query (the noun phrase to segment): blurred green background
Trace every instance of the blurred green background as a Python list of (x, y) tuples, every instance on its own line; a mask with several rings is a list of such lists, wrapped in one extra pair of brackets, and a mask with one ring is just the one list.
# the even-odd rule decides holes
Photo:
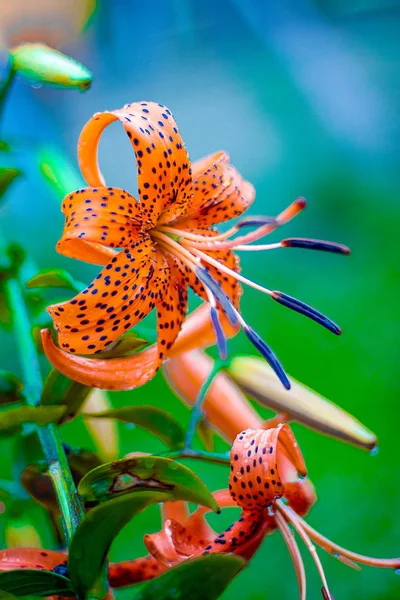
[[(343, 327), (343, 337), (336, 338), (310, 321), (275, 304), (252, 289), (245, 289), (241, 312), (276, 351), (289, 373), (347, 409), (377, 433), (381, 444), (376, 457), (295, 425), (295, 431), (320, 498), (307, 521), (337, 543), (362, 553), (381, 557), (400, 555), (400, 500), (398, 343), (399, 329), (399, 256), (397, 240), (400, 221), (398, 166), (399, 45), (400, 4), (388, 1), (296, 0), (223, 0), (155, 0), (148, 2), (101, 0), (81, 35), (69, 32), (51, 41), (94, 71), (94, 84), (86, 94), (28, 86), (18, 79), (4, 115), (2, 138), (26, 145), (16, 156), (26, 175), (15, 183), (0, 211), (1, 225), (9, 240), (21, 241), (42, 268), (64, 267), (86, 282), (97, 270), (57, 255), (54, 248), (64, 225), (57, 196), (41, 179), (35, 156), (39, 147), (56, 147), (76, 163), (76, 144), (81, 127), (94, 112), (120, 107), (127, 102), (152, 100), (166, 104), (174, 113), (192, 159), (226, 148), (233, 163), (258, 190), (252, 213), (275, 215), (299, 195), (307, 197), (309, 208), (282, 232), (282, 236), (312, 236), (349, 244), (353, 252), (350, 258), (293, 250), (243, 255), (241, 263), (246, 276), (273, 289), (284, 290), (325, 312)], [(283, 539), (277, 534), (267, 538), (252, 563), (225, 592), (223, 600), (295, 599), (297, 582)], [(400, 579), (392, 572), (366, 568), (359, 574), (321, 553), (332, 593), (336, 599), (393, 600), (400, 597)], [(134, 156), (121, 127), (107, 129), (100, 150), (100, 162), (108, 184), (136, 191)], [(110, 395), (115, 405), (150, 403), (169, 409), (186, 424), (189, 414), (158, 375), (149, 385), (135, 391)], [(154, 506), (126, 527), (112, 548), (112, 560), (144, 555), (143, 533), (159, 529), (158, 509)], [(162, 449), (161, 443), (141, 430), (120, 426), (121, 453)], [(225, 467), (189, 463), (213, 490), (226, 486), (228, 473)], [(20, 373), (16, 346), (10, 334), (1, 332), (0, 367)], [(64, 438), (72, 447), (92, 445), (80, 419), (62, 429)], [(304, 548), (310, 600), (321, 598), (320, 582)], [(4, 45), (18, 37), (19, 19), (10, 25), (0, 19)], [(230, 342), (230, 353), (253, 352), (242, 334)], [(235, 514), (230, 510), (212, 520), (215, 527), (226, 526)], [(78, 24), (85, 2), (67, 2)], [(40, 22), (55, 35), (56, 10)], [(11, 468), (4, 459), (1, 474), (6, 477)], [(25, 14), (22, 20), (29, 30), (32, 17)], [(36, 523), (40, 509), (34, 509), (31, 518)], [(129, 589), (117, 597), (130, 598)], [(37, 26), (31, 25), (38, 40)]]

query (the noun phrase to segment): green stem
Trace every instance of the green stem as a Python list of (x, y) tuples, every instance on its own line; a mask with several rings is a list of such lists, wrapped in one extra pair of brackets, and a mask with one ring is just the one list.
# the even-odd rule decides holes
[[(38, 434), (57, 496), (60, 508), (66, 541), (69, 543), (77, 525), (83, 516), (83, 511), (64, 450), (57, 426), (53, 423), (42, 427), (37, 427)], [(4, 285), (9, 307), (18, 342), (21, 363), (25, 385), (25, 395), (27, 403), (32, 406), (39, 405), (42, 388), (42, 380), (37, 352), (31, 333), (31, 326), (20, 283), (14, 278), (9, 277)]]
[(214, 363), (213, 368), (201, 387), (199, 394), (193, 406), (191, 413), (185, 441), (184, 449), (188, 451), (191, 447), (198, 423), (202, 417), (202, 408), (208, 391), (215, 377), (227, 364), (225, 360), (217, 359)]
[(162, 456), (175, 459), (189, 459), (200, 460), (217, 464), (224, 465), (229, 465), (230, 463), (229, 452), (225, 453), (213, 453), (200, 450), (184, 449), (179, 451), (170, 451), (163, 453), (159, 453), (158, 456)]
[(9, 92), (15, 75), (15, 73), (12, 67), (12, 62), (9, 56), (9, 67), (7, 75), (0, 88), (0, 118), (1, 118), (7, 98)]

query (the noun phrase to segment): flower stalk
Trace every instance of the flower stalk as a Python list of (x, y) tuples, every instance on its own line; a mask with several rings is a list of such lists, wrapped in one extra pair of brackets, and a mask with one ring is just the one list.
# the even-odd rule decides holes
[[(49, 473), (56, 491), (61, 513), (64, 532), (67, 543), (71, 541), (75, 529), (83, 515), (83, 508), (78, 495), (60, 437), (57, 425), (52, 423), (42, 427), (36, 427), (45, 458), (48, 464)], [(26, 401), (31, 407), (39, 404), (42, 388), (42, 380), (37, 352), (34, 342), (31, 336), (31, 325), (20, 282), (15, 277), (10, 277), (4, 282), (5, 292), (18, 344), (21, 364), (24, 376)]]

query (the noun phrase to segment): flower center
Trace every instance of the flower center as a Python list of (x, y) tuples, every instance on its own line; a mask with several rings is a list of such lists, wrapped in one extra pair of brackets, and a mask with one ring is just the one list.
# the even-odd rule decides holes
[[(298, 198), (275, 218), (267, 217), (248, 217), (243, 219), (224, 233), (215, 235), (199, 234), (184, 228), (159, 225), (150, 231), (151, 237), (160, 248), (172, 254), (200, 280), (205, 290), (211, 309), (211, 317), (215, 332), (221, 358), (226, 358), (226, 339), (220, 321), (220, 312), (225, 313), (233, 326), (240, 324), (248, 338), (266, 359), (274, 370), (286, 389), (290, 389), (290, 382), (278, 359), (269, 347), (247, 323), (220, 286), (209, 273), (210, 266), (240, 282), (250, 286), (267, 295), (277, 302), (315, 321), (337, 335), (341, 333), (340, 328), (330, 319), (305, 303), (282, 292), (269, 289), (243, 276), (209, 254), (218, 251), (258, 251), (289, 247), (311, 249), (349, 255), (350, 249), (340, 244), (307, 238), (288, 238), (274, 244), (249, 245), (253, 242), (259, 240), (290, 221), (306, 207), (305, 198)], [(245, 234), (233, 237), (241, 230), (250, 227), (255, 229)]]

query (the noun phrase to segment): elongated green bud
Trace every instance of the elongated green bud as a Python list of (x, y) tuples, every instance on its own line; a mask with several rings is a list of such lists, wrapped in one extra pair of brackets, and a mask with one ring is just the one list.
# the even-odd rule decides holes
[(311, 428), (326, 434), (349, 442), (355, 445), (372, 451), (377, 445), (377, 439), (374, 433), (368, 429), (354, 417), (338, 406), (294, 379), (290, 378), (291, 388), (287, 391), (280, 384), (270, 366), (259, 357), (241, 356), (233, 359), (228, 370), (229, 374), (244, 392), (261, 404), (279, 412), (289, 415), (291, 419), (303, 423)]
[(90, 87), (92, 80), (92, 73), (84, 66), (74, 59), (48, 46), (38, 43), (22, 44), (10, 50), (13, 70), (18, 72), (28, 78), (33, 82), (45, 85), (52, 85), (70, 89), (77, 89), (84, 91)]

